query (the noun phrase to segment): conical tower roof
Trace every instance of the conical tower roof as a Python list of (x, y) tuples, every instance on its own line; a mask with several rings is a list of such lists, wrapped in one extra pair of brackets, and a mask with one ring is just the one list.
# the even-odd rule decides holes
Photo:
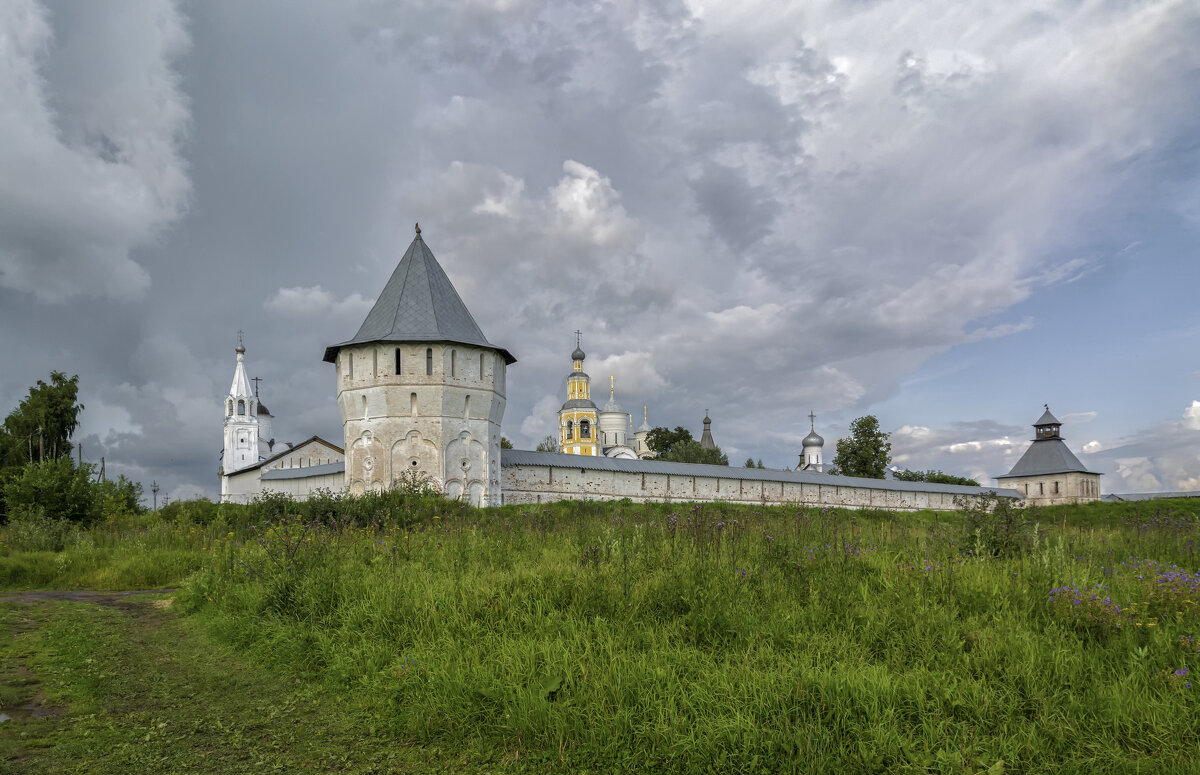
[(1052, 415), (1047, 405), (1043, 414), (1034, 425), (1034, 427), (1052, 425), (1061, 425), (1060, 421)]
[(445, 273), (423, 240), (418, 226), (416, 236), (398, 264), (373, 307), (352, 339), (326, 348), (323, 360), (334, 363), (338, 351), (344, 346), (374, 342), (401, 342), (422, 341), (452, 342), (490, 348), (501, 354), (509, 365), (517, 360), (506, 350), (489, 343)]

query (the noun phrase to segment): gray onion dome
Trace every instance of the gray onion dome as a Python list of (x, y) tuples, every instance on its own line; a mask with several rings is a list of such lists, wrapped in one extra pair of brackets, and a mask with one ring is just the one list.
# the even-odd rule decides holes
[(822, 447), (824, 443), (824, 439), (818, 434), (814, 430), (802, 440), (802, 447), (814, 447), (812, 446)]
[(578, 345), (571, 355), (573, 361), (581, 361), (585, 359), (585, 353)]

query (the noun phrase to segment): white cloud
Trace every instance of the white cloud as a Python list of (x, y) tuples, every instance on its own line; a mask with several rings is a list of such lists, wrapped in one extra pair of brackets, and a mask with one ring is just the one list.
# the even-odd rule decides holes
[(528, 415), (521, 421), (519, 426), (523, 439), (513, 441), (522, 441), (526, 448), (532, 449), (548, 435), (556, 435), (558, 426), (557, 419), (557, 412), (565, 399), (554, 395), (543, 395), (533, 406)]
[(308, 287), (289, 287), (279, 288), (276, 293), (263, 303), (264, 308), (273, 314), (289, 317), (335, 317), (358, 321), (365, 317), (374, 304), (374, 300), (364, 298), (359, 292), (340, 299), (319, 285)]
[(1200, 430), (1200, 401), (1195, 400), (1183, 411), (1183, 423), (1186, 428), (1193, 430)]
[(628, 216), (610, 179), (600, 174), (597, 170), (572, 160), (563, 162), (564, 176), (550, 192), (550, 200), (558, 217), (560, 228), (578, 238), (600, 247), (611, 248), (633, 245), (640, 235), (636, 223)]

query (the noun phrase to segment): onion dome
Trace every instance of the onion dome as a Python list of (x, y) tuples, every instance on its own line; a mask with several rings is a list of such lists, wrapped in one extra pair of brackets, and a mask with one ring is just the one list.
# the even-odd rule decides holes
[(585, 359), (585, 353), (578, 345), (575, 350), (572, 352), (571, 357), (573, 361), (581, 361)]
[(806, 448), (811, 447), (823, 447), (824, 439), (820, 435), (815, 432), (815, 414), (810, 411), (810, 434), (805, 437), (802, 441), (802, 447)]

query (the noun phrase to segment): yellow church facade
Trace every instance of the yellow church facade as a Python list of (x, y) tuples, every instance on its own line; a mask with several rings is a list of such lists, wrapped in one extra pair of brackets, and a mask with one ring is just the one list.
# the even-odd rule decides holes
[(573, 369), (567, 380), (567, 400), (559, 411), (560, 453), (596, 456), (600, 454), (600, 446), (597, 439), (598, 427), (598, 409), (591, 399), (590, 392), (590, 376), (583, 371), (583, 362), (586, 356), (580, 345), (579, 332), (577, 332), (577, 346), (572, 355)]

